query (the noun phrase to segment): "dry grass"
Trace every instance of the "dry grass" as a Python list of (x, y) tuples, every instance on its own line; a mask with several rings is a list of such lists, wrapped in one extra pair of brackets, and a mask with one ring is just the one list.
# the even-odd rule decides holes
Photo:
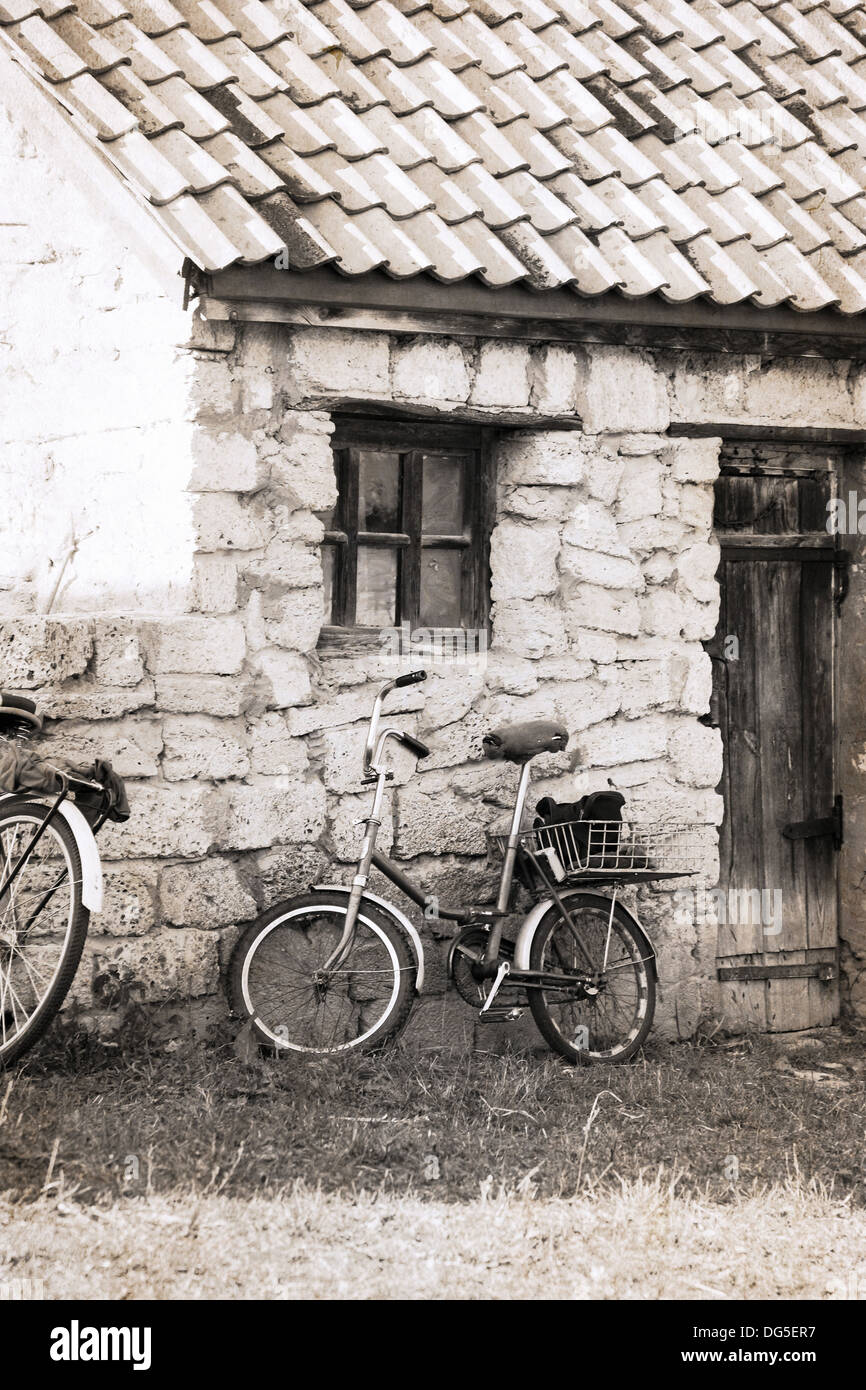
[(739, 1044), (656, 1045), (636, 1066), (571, 1070), (546, 1054), (387, 1055), (380, 1058), (242, 1063), (230, 1050), (187, 1046), (171, 1054), (101, 1048), (80, 1039), (59, 1036), (0, 1084), (0, 1221), (4, 1225), (0, 1279), (42, 1279), (47, 1297), (460, 1297), (821, 1298), (851, 1287), (852, 1276), (866, 1295), (866, 1093), (862, 1037), (801, 1042), (799, 1052), (768, 1039)]
[(737, 1197), (727, 1206), (678, 1195), (676, 1180), (656, 1175), (572, 1199), (544, 1199), (511, 1189), (459, 1204), (396, 1194), (329, 1195), (300, 1184), (279, 1198), (136, 1198), (107, 1208), (42, 1200), (27, 1209), (11, 1208), (3, 1216), (3, 1248), (16, 1254), (0, 1265), (0, 1279), (42, 1280), (45, 1297), (100, 1299), (312, 1298), (817, 1299), (848, 1296), (852, 1271), (860, 1271), (860, 1297), (866, 1290), (866, 1216), (816, 1191), (790, 1183), (765, 1194)]

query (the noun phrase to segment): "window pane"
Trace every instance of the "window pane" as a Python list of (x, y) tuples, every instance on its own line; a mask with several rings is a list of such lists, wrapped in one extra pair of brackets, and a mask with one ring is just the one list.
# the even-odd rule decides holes
[(423, 549), (421, 559), (420, 622), (423, 627), (455, 627), (461, 625), (461, 592), (462, 550), (442, 549)]
[(424, 534), (462, 535), (464, 527), (464, 460), (459, 457), (446, 457), (438, 456), (423, 458), (422, 515), (422, 529)]
[(359, 480), (358, 527), (359, 531), (391, 532), (400, 530), (400, 457), (398, 453), (358, 451)]
[(332, 621), (333, 584), (335, 561), (335, 546), (324, 545), (322, 552), (324, 595), (323, 607), (324, 623), (329, 625)]
[(363, 626), (391, 626), (395, 623), (397, 574), (397, 554), (395, 550), (369, 546), (358, 546), (356, 624)]

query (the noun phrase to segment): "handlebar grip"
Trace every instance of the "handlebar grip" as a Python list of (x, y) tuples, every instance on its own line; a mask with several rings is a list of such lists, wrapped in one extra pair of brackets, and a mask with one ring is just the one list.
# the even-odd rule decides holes
[(421, 682), (427, 679), (427, 673), (423, 670), (419, 670), (398, 677), (394, 682), (395, 688), (401, 688), (412, 684)]
[(401, 742), (413, 752), (419, 759), (429, 756), (430, 750), (425, 744), (408, 734), (402, 733), (400, 736)]

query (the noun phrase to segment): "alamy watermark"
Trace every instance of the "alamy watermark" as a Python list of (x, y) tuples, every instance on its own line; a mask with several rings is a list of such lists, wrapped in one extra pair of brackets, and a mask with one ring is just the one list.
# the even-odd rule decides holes
[(783, 927), (783, 894), (780, 888), (746, 888), (721, 889), (682, 889), (673, 893), (674, 919), (679, 925), (716, 925), (760, 927), (764, 936), (775, 936), (781, 934)]
[(412, 627), (405, 619), (399, 626), (381, 629), (379, 636), (383, 660), (396, 663), (403, 667), (406, 663), (421, 662), (425, 664), (471, 665), (477, 669), (485, 669), (489, 637), (486, 629), (465, 628)]
[(838, 496), (827, 501), (827, 512), (826, 529), (830, 535), (866, 535), (866, 497), (860, 499), (856, 491), (850, 490), (846, 497)]

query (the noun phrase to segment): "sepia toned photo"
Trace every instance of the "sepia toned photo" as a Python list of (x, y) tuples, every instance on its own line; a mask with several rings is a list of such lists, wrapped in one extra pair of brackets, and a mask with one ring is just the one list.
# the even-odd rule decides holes
[[(810, 1364), (823, 1370), (821, 1320), (866, 1294), (866, 6), (847, 0), (0, 0), (0, 1301), (39, 1321), (37, 1364), (57, 1376), (90, 1362), (160, 1374), (167, 1366), (171, 1309), (229, 1318), (236, 1350), (255, 1304), (556, 1302), (669, 1306), (666, 1366)], [(220, 1345), (178, 1321), (179, 1355), (199, 1374)]]

